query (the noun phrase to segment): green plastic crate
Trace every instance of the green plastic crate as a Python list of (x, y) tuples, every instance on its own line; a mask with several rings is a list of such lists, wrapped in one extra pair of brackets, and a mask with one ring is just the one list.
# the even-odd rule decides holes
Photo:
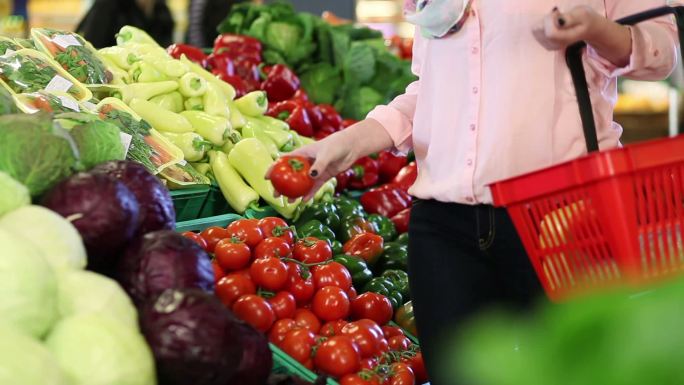
[(232, 208), (228, 203), (224, 196), (219, 187), (212, 184), (207, 194), (207, 196), (203, 206), (200, 211), (199, 218), (203, 218), (226, 214), (235, 212)]
[(263, 206), (259, 208), (259, 211), (252, 209), (247, 209), (245, 213), (245, 217), (249, 219), (262, 219), (268, 217), (280, 217), (277, 211), (270, 206)]
[(209, 186), (198, 186), (190, 188), (178, 190), (174, 190), (170, 192), (176, 213), (176, 221), (181, 222), (199, 218), (209, 191)]
[[(317, 375), (302, 365), (273, 344), (269, 344), (273, 355), (273, 373), (286, 374), (296, 376), (306, 381), (313, 382), (317, 379)], [(327, 381), (327, 385), (340, 385), (335, 380), (328, 378)]]
[(222, 215), (185, 221), (176, 223), (176, 232), (184, 232), (189, 231), (196, 232), (200, 232), (209, 227), (214, 226), (225, 227), (229, 224), (243, 218), (236, 214), (230, 214)]

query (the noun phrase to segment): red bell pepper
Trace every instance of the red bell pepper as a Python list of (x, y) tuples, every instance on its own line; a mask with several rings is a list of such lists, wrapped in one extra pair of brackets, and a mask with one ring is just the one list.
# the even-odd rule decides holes
[(190, 60), (198, 64), (203, 65), (203, 63), (206, 58), (206, 56), (203, 51), (199, 48), (190, 45), (184, 44), (173, 44), (167, 48), (167, 53), (175, 59), (180, 59), (183, 54)]
[(228, 75), (224, 73), (216, 71), (217, 72), (211, 72), (220, 79), (230, 84), (235, 89), (236, 93), (236, 98), (240, 98), (248, 93), (247, 89), (248, 89), (247, 85), (244, 80), (240, 77), (236, 75)]
[(314, 138), (317, 140), (321, 140), (337, 131), (331, 126), (327, 123), (323, 123), (323, 124), (319, 129), (315, 131)]
[(254, 91), (260, 89), (261, 83), (260, 69), (259, 68), (260, 62), (248, 57), (238, 57), (233, 60), (235, 67), (236, 74), (242, 78), (245, 83), (248, 92)]
[(342, 121), (342, 128), (346, 128), (355, 124), (359, 122), (358, 121), (353, 119), (346, 119)]
[(370, 157), (363, 157), (355, 162), (352, 168), (354, 175), (350, 180), (349, 187), (361, 190), (366, 189), (378, 183), (379, 177), (379, 167), (378, 162)]
[(392, 222), (394, 223), (398, 233), (400, 234), (408, 232), (408, 230), (410, 219), (411, 208), (410, 207), (401, 211), (391, 218)]
[(248, 58), (260, 63), (262, 60), (261, 54), (262, 50), (262, 46), (260, 41), (254, 38), (242, 35), (226, 34), (222, 34), (215, 39), (213, 52), (216, 54), (227, 54), (234, 59), (241, 57), (244, 58)]
[(308, 95), (304, 89), (300, 88), (294, 93), (293, 97), (292, 95), (292, 100), (300, 102), (309, 102), (309, 98)]
[(369, 190), (361, 196), (360, 201), (366, 211), (372, 214), (379, 214), (391, 218), (406, 208), (410, 207), (411, 202), (411, 198), (406, 191), (391, 185), (383, 185), (381, 187)]
[(349, 169), (341, 173), (336, 176), (337, 183), (336, 188), (336, 192), (339, 193), (343, 192), (348, 187), (350, 179), (354, 174), (353, 169)]
[(417, 163), (414, 161), (402, 168), (399, 172), (390, 183), (406, 191), (414, 184), (417, 177)]
[(266, 73), (267, 76), (260, 88), (267, 93), (269, 100), (276, 102), (278, 102), (290, 99), (300, 87), (300, 79), (287, 66), (280, 64), (276, 64), (268, 69)]
[(380, 182), (385, 183), (390, 182), (401, 170), (401, 169), (407, 165), (407, 157), (403, 156), (398, 156), (389, 151), (383, 151), (379, 153), (378, 159), (379, 165)]
[(267, 115), (286, 121), (292, 130), (294, 130), (299, 134), (308, 137), (313, 137), (314, 132), (306, 110), (303, 105), (299, 104), (295, 101), (287, 100), (278, 103), (268, 110)]
[(321, 111), (323, 115), (323, 119), (324, 123), (330, 124), (336, 131), (342, 129), (342, 123), (343, 119), (335, 109), (332, 105), (322, 104), (318, 106)]
[(213, 73), (222, 73), (229, 76), (233, 76), (236, 74), (235, 70), (235, 66), (233, 60), (228, 55), (224, 54), (212, 54), (207, 56), (204, 63), (204, 67)]
[(299, 88), (292, 97), (291, 100), (304, 105), (315, 132), (322, 126), (323, 122), (323, 116), (318, 106), (317, 106), (310, 101), (308, 96), (306, 92), (301, 88)]

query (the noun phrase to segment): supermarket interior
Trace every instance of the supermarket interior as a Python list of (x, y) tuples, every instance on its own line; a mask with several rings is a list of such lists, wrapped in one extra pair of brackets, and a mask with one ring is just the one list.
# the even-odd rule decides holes
[(664, 0), (558, 0), (558, 4), (537, 0), (0, 0), (0, 385), (684, 385), (684, 279), (684, 75), (680, 37), (684, 36), (684, 5)]

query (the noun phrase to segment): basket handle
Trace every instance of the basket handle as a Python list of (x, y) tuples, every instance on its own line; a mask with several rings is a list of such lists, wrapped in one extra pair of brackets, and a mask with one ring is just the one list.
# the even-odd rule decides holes
[[(567, 66), (569, 67), (574, 87), (576, 91), (578, 104), (586, 143), (588, 152), (596, 152), (599, 150), (597, 134), (591, 100), (582, 59), (582, 54), (583, 50), (586, 46), (586, 42), (580, 42), (568, 47), (565, 54)], [(672, 14), (675, 16), (679, 32), (680, 44), (684, 44), (684, 6), (665, 6), (658, 8), (646, 11), (619, 19), (617, 23), (624, 25), (633, 25), (647, 20)], [(684, 47), (683, 45), (682, 54), (684, 60)]]

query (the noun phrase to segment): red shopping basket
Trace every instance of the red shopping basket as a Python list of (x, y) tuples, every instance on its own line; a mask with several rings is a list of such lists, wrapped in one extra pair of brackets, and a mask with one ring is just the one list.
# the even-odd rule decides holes
[[(529, 174), (493, 184), (491, 188), (496, 206), (506, 207), (547, 294), (551, 300), (558, 301), (603, 288), (627, 285), (639, 287), (671, 277), (684, 271), (684, 136), (642, 143), (615, 150), (599, 152), (590, 98), (582, 63), (583, 43), (569, 48), (566, 57), (574, 82), (588, 149), (590, 154), (582, 158)], [(677, 17), (680, 33), (684, 32), (684, 7), (664, 7), (621, 19), (619, 23), (632, 24), (656, 17), (673, 14)]]

